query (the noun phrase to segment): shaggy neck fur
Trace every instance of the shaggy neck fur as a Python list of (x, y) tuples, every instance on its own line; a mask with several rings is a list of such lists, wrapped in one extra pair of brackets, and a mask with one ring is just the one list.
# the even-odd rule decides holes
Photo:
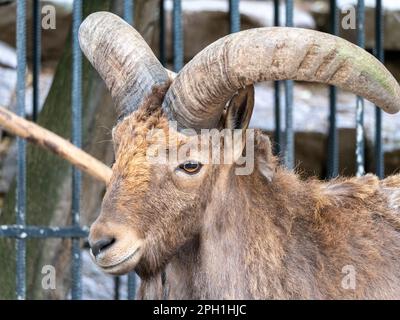
[[(281, 299), (396, 298), (400, 298), (400, 236), (398, 231), (400, 226), (399, 214), (388, 209), (385, 191), (387, 187), (385, 182), (379, 183), (376, 177), (371, 176), (321, 185), (314, 181), (302, 182), (293, 174), (278, 169), (272, 183), (267, 183), (261, 174), (257, 174), (247, 177), (233, 177), (225, 182), (231, 187), (224, 187), (220, 178), (213, 191), (212, 199), (206, 210), (201, 233), (181, 250), (167, 267), (168, 298), (211, 299)], [(347, 276), (355, 270), (355, 288)], [(399, 175), (396, 182), (400, 184)]]
[[(142, 284), (140, 298), (203, 299), (247, 298), (270, 299), (398, 299), (400, 295), (400, 221), (399, 212), (400, 194), (398, 190), (400, 176), (394, 176), (382, 181), (371, 175), (347, 180), (338, 180), (323, 184), (313, 180), (306, 182), (299, 180), (297, 176), (278, 168), (270, 184), (258, 171), (247, 177), (230, 176), (229, 188), (223, 188), (221, 176), (212, 192), (213, 196), (204, 214), (204, 227), (198, 236), (184, 246), (166, 267), (167, 280), (163, 287), (159, 276)], [(355, 283), (348, 277), (355, 271)]]

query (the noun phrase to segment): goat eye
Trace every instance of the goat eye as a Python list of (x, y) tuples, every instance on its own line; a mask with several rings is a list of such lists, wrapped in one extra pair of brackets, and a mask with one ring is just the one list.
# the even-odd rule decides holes
[(179, 165), (179, 169), (189, 174), (194, 174), (200, 171), (202, 164), (196, 161), (187, 161)]

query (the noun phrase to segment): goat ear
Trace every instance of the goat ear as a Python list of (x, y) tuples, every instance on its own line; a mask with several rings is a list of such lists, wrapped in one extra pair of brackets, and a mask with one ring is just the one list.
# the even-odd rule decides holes
[(268, 181), (272, 181), (277, 165), (277, 159), (273, 156), (271, 143), (268, 135), (260, 130), (256, 131), (255, 139), (258, 149), (258, 154), (256, 160), (256, 164), (260, 173), (266, 177)]
[(247, 129), (250, 121), (254, 106), (254, 87), (255, 86), (251, 85), (244, 88), (240, 89), (236, 95), (232, 98), (228, 105), (227, 110), (225, 114), (224, 124), (224, 128), (231, 129)]

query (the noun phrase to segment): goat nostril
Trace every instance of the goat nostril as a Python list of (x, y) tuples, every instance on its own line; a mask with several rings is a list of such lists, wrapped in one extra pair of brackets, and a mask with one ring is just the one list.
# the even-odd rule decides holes
[(106, 249), (111, 246), (112, 246), (115, 241), (115, 238), (107, 237), (105, 237), (94, 243), (91, 247), (92, 254), (96, 257), (100, 252)]

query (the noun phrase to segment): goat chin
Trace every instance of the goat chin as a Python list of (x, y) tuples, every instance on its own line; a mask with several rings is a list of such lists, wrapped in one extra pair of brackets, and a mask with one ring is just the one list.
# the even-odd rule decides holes
[(135, 269), (141, 258), (142, 253), (141, 251), (141, 247), (137, 247), (133, 252), (126, 257), (113, 265), (105, 266), (100, 265), (97, 263), (98, 266), (105, 272), (112, 275), (123, 275), (128, 273)]

